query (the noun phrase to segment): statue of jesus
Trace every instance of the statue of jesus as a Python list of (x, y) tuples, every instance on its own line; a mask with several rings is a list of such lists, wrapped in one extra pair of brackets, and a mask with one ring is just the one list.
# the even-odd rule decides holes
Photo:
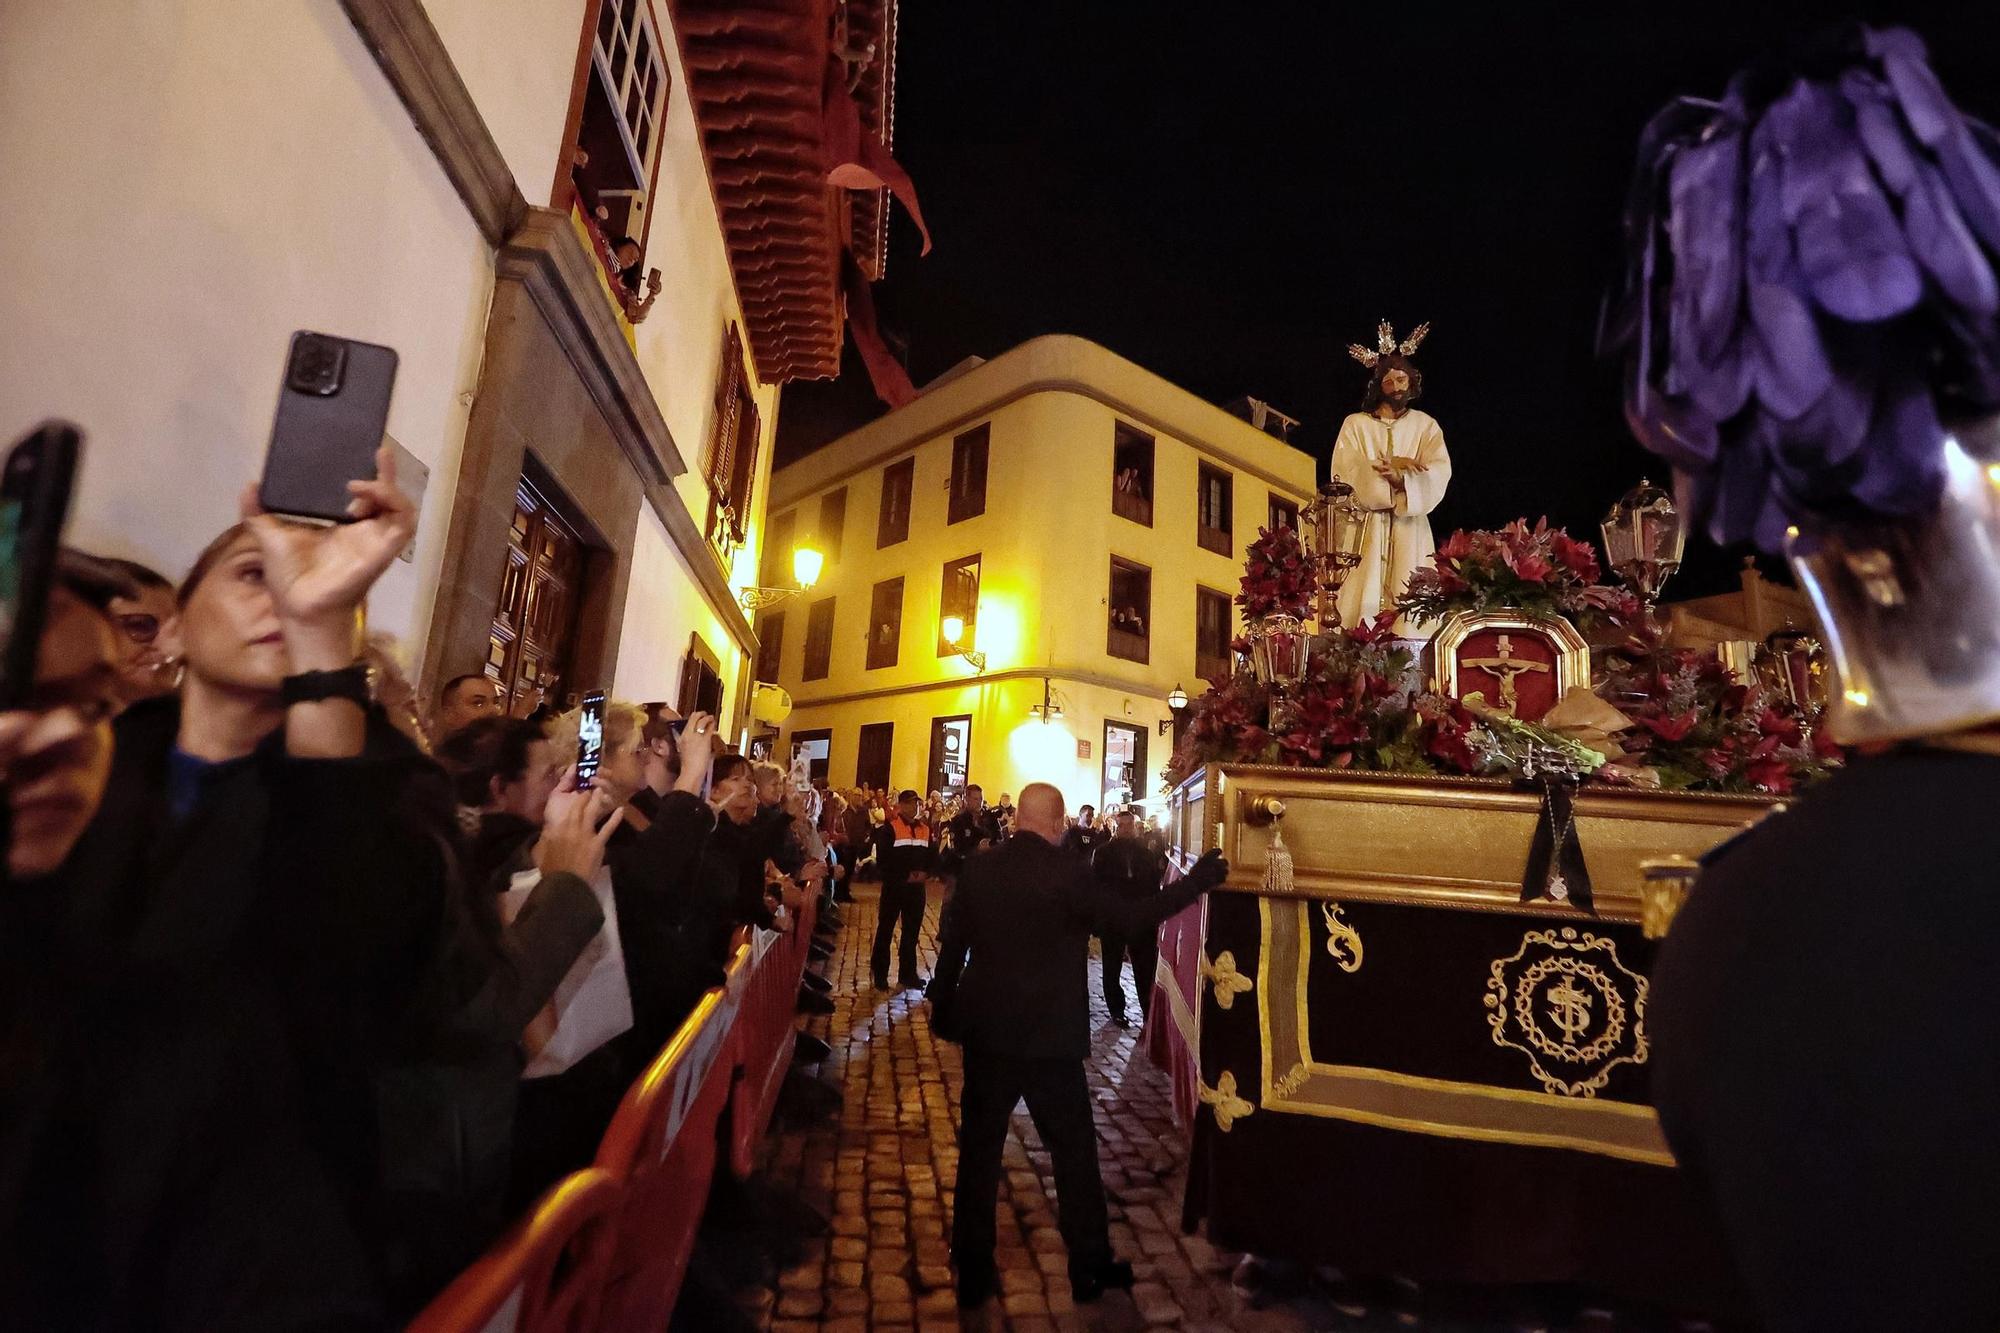
[[(1411, 572), (1429, 560), (1435, 545), (1427, 516), (1443, 498), (1451, 476), (1451, 461), (1437, 420), (1412, 406), (1422, 393), (1422, 376), (1410, 360), (1430, 329), (1422, 324), (1399, 344), (1388, 321), (1381, 322), (1374, 351), (1352, 344), (1348, 352), (1372, 372), (1360, 412), (1345, 417), (1334, 448), (1331, 473), (1354, 488), (1354, 501), (1368, 513), (1359, 562), (1339, 592), (1341, 623), (1352, 626), (1393, 606), (1402, 593)], [(1423, 628), (1399, 621), (1397, 633), (1410, 638), (1427, 632)]]

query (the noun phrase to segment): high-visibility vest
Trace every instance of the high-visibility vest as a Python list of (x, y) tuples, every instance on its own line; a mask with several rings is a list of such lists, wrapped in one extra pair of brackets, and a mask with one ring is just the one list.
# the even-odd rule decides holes
[(930, 843), (930, 831), (928, 825), (920, 822), (913, 827), (905, 823), (899, 815), (893, 815), (889, 822), (891, 827), (894, 846), (901, 847), (907, 846), (928, 847)]

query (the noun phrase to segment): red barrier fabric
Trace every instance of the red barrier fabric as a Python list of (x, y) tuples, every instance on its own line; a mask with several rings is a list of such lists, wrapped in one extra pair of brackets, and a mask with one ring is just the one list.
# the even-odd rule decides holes
[(809, 955), (818, 904), (809, 901), (793, 918), (789, 928), (780, 932), (758, 931), (752, 942), (753, 960), (738, 1021), (737, 1065), (738, 1076), (732, 1099), (730, 1167), (739, 1179), (747, 1179), (754, 1168), (756, 1151), (770, 1123), (796, 1041), (797, 994)]

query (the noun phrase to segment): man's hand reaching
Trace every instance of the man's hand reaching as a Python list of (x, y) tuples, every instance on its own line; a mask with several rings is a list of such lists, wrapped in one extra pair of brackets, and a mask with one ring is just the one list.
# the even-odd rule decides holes
[(1219, 886), (1226, 881), (1230, 867), (1219, 849), (1211, 849), (1200, 858), (1184, 877), (1184, 882), (1199, 883), (1203, 892)]

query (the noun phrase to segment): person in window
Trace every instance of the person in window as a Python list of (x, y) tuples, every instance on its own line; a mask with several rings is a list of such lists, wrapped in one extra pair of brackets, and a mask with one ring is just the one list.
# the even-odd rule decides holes
[(123, 576), (127, 591), (111, 598), (110, 616), (127, 646), (121, 668), (123, 696), (128, 704), (174, 692), (180, 664), (163, 649), (172, 632), (176, 609), (172, 582), (151, 568), (130, 560), (107, 560), (102, 562)]
[(642, 274), (641, 246), (629, 236), (620, 236), (611, 244), (616, 267), (615, 286), (628, 322), (636, 325), (645, 319), (662, 288), (661, 274), (657, 267)]

